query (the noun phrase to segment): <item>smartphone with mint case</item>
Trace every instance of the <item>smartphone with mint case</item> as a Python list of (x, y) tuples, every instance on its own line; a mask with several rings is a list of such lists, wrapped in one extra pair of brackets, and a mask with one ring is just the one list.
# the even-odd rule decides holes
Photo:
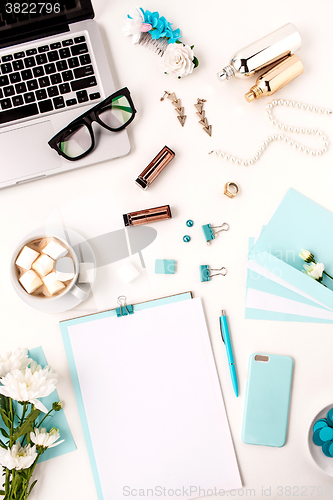
[(244, 443), (277, 447), (281, 447), (285, 445), (287, 432), (289, 412), (290, 397), (293, 367), (293, 359), (288, 356), (254, 353), (250, 356), (249, 365), (249, 371), (246, 390), (242, 432), (242, 439)]

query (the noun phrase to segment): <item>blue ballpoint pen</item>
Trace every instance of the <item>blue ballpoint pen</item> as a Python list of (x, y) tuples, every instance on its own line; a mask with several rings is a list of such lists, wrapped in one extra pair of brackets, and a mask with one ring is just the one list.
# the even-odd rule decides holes
[(238, 397), (238, 385), (237, 378), (232, 349), (230, 337), (228, 327), (227, 319), (224, 310), (222, 310), (220, 321), (220, 327), (222, 340), (225, 344), (231, 377), (232, 383), (236, 397)]

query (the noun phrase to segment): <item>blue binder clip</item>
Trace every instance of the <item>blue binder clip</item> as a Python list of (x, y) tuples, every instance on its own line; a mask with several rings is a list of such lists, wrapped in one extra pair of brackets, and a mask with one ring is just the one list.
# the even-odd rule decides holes
[[(225, 276), (227, 274), (227, 270), (224, 266), (219, 269), (212, 269), (210, 270), (209, 267), (208, 265), (201, 265), (200, 268), (200, 278), (201, 282), (205, 282), (210, 281), (212, 277), (219, 275)], [(214, 274), (210, 274), (212, 273), (209, 271), (219, 271), (221, 271)]]
[[(207, 224), (202, 226), (203, 233), (207, 243), (207, 245), (210, 245), (210, 241), (214, 239), (218, 234), (220, 232), (229, 230), (229, 224), (228, 224), (224, 222), (222, 225), (213, 227), (211, 224)], [(212, 231), (215, 229), (220, 229), (217, 231)]]
[(116, 309), (116, 313), (117, 317), (120, 317), (128, 315), (133, 314), (133, 306), (131, 305), (127, 305), (126, 302), (126, 297), (124, 296), (119, 296), (117, 300), (118, 303), (120, 307), (117, 307)]

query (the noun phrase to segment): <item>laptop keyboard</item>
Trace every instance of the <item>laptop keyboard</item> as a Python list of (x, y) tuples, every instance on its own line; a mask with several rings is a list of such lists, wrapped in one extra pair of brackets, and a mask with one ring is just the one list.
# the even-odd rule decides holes
[(100, 98), (94, 71), (85, 37), (82, 35), (45, 45), (38, 46), (25, 51), (18, 51), (1, 57), (0, 66), (0, 124), (2, 124), (45, 113), (60, 111), (69, 107), (74, 107), (86, 102)]

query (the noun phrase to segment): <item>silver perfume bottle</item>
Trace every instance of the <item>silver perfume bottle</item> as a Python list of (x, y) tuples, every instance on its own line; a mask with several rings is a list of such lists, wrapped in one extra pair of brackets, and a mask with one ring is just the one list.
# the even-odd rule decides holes
[(295, 25), (288, 23), (275, 31), (235, 53), (231, 60), (229, 65), (225, 67), (217, 76), (222, 81), (228, 80), (234, 77), (241, 78), (246, 78), (266, 67), (297, 51), (301, 46), (301, 37)]

